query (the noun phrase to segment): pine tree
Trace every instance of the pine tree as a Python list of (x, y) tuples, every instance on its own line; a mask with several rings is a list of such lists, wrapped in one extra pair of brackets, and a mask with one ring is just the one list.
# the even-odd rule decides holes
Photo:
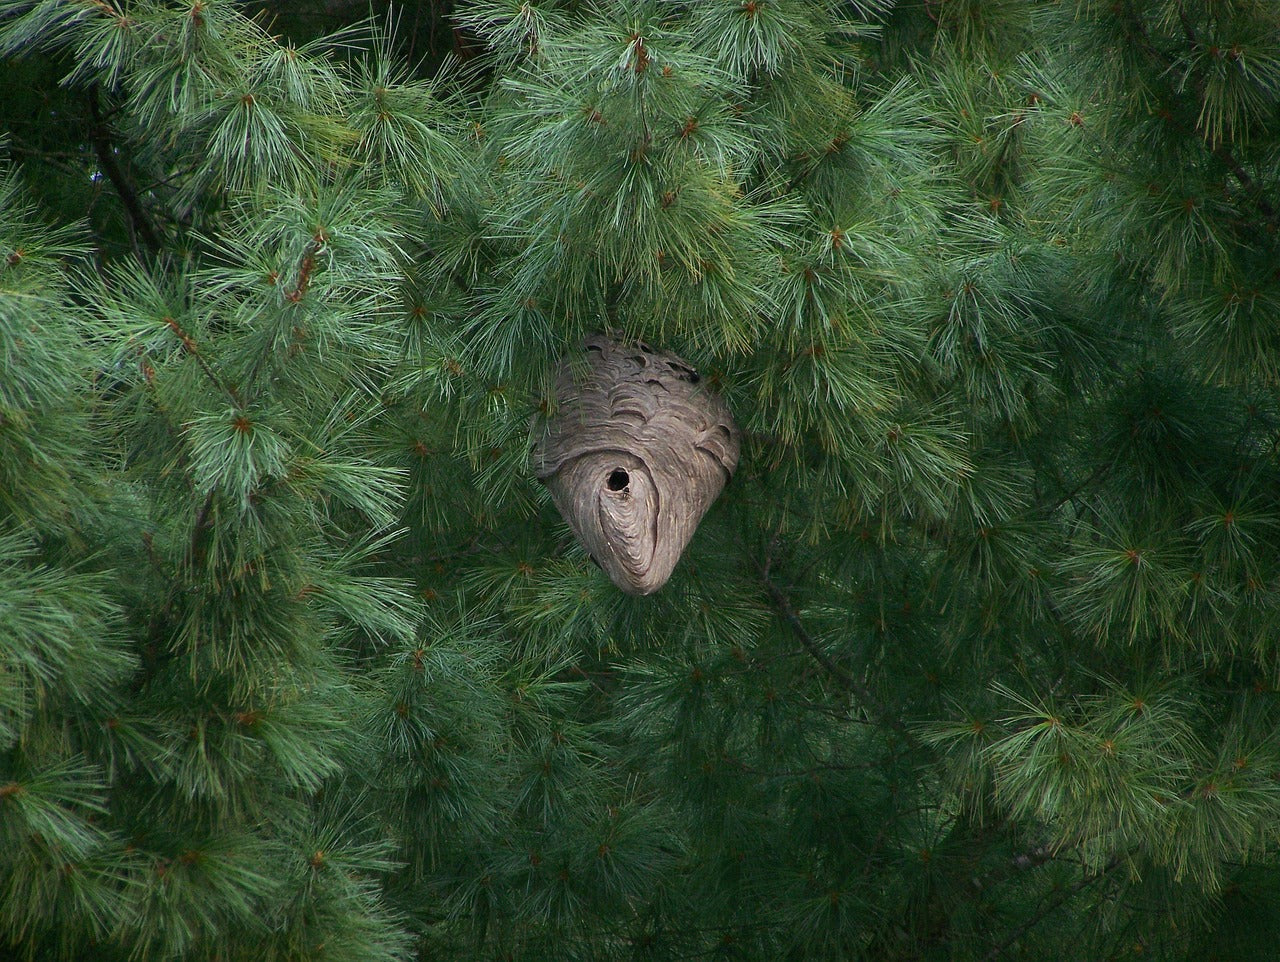
[[(1280, 380), (1280, 11), (1260, 0), (1156, 2), (729, 0), (571, 3), (474, 0), (453, 14), (458, 59), (424, 64), (436, 5), (295, 40), (228, 0), (0, 0), (0, 108), (7, 128), (0, 188), (0, 958), (200, 959), (1270, 959), (1280, 924), (1280, 660)], [(740, 467), (663, 589), (651, 598), (622, 595), (575, 542), (528, 463), (540, 418), (555, 411), (554, 370), (599, 331), (678, 352), (726, 399), (745, 435)]]

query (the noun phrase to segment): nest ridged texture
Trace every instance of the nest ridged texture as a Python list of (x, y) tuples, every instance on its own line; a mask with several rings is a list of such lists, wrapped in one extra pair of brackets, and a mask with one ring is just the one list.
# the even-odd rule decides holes
[(710, 390), (694, 368), (678, 356), (640, 341), (621, 341), (596, 334), (586, 340), (583, 356), (565, 358), (556, 376), (556, 411), (545, 419), (532, 457), (535, 472), (548, 488), (557, 507), (587, 551), (621, 590), (634, 595), (648, 595), (664, 586), (702, 518), (737, 468), (741, 434), (724, 402)]

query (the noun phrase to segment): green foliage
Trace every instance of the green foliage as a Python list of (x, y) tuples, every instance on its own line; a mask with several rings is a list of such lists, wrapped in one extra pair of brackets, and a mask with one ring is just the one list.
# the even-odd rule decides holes
[[(146, 959), (1057, 959), (1263, 959), (1273, 955), (1280, 837), (1280, 494), (1277, 306), (1280, 302), (1280, 17), (1269, 3), (924, 2), (470, 3), (454, 12), (457, 59), (440, 57), (438, 6), (370, 24), (331, 14), (328, 35), (296, 42), (228, 0), (0, 0), (0, 105), (9, 134), (0, 171), (0, 957)], [(745, 433), (742, 464), (662, 593), (624, 597), (575, 543), (527, 464), (535, 414), (552, 408), (551, 371), (585, 334), (606, 329), (679, 351), (728, 402)]]

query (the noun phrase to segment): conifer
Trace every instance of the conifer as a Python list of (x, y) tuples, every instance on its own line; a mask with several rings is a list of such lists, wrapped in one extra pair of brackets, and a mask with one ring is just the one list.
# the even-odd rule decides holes
[[(498, 959), (1263, 960), (1273, 955), (1280, 905), (1280, 566), (1280, 271), (1280, 13), (1268, 3), (819, 0), (468, 1), (446, 22), (457, 56), (442, 57), (437, 4), (360, 22), (335, 6), (316, 35), (228, 0), (0, 0), (0, 573), (0, 959)], [(694, 364), (743, 429), (740, 465), (659, 593), (621, 594), (576, 542), (529, 462), (562, 360), (592, 334), (653, 344)]]

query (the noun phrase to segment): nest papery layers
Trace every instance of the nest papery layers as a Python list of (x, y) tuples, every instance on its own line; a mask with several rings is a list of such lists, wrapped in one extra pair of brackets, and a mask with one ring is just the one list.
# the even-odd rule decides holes
[(647, 595), (664, 586), (701, 520), (737, 467), (741, 435), (726, 405), (681, 357), (638, 341), (619, 341), (600, 334), (585, 339), (583, 355), (564, 359), (556, 376), (556, 411), (545, 419), (533, 456), (534, 470), (581, 543), (621, 590), (634, 595)]

